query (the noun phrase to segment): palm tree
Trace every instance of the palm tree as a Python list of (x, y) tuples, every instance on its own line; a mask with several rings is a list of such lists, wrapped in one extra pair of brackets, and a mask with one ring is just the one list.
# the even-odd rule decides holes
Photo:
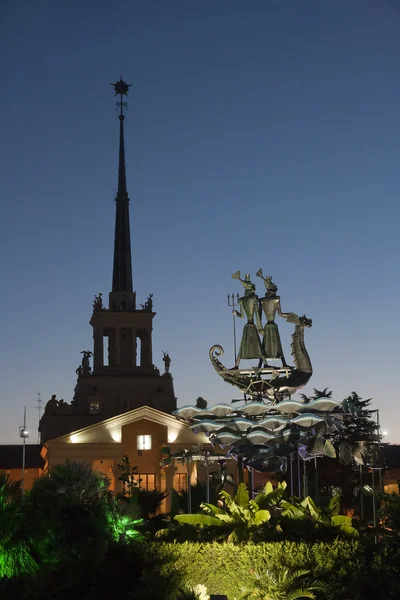
[(292, 571), (286, 568), (275, 573), (268, 570), (261, 574), (257, 574), (253, 589), (243, 589), (243, 600), (298, 600), (306, 598), (316, 599), (314, 592), (319, 592), (323, 593), (327, 586), (320, 580), (309, 578), (310, 571), (306, 570), (300, 570)]
[(112, 536), (114, 502), (108, 489), (108, 480), (101, 474), (93, 471), (90, 466), (84, 463), (72, 463), (68, 462), (55, 466), (49, 474), (37, 479), (26, 496), (25, 502), (27, 518), (32, 527), (32, 535), (41, 562), (51, 568), (58, 568), (72, 565), (91, 566), (97, 564), (102, 559)]
[(20, 501), (21, 481), (10, 482), (9, 478), (9, 474), (2, 473), (0, 476), (0, 578), (11, 578), (18, 575), (22, 575), (35, 572), (38, 566), (32, 556), (27, 533), (24, 522), (24, 517), (23, 508)]

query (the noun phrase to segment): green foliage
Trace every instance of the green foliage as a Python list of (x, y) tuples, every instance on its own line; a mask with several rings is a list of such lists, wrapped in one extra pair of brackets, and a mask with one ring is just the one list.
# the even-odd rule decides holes
[(281, 505), (283, 509), (282, 514), (283, 519), (281, 520), (280, 524), (284, 533), (296, 532), (303, 537), (311, 537), (316, 534), (328, 534), (332, 536), (341, 535), (356, 537), (360, 534), (353, 526), (351, 517), (339, 515), (340, 504), (340, 500), (339, 496), (334, 496), (327, 507), (318, 507), (309, 496), (302, 500), (295, 498), (291, 498), (291, 502), (282, 500)]
[(378, 499), (380, 502), (380, 508), (378, 511), (378, 516), (382, 523), (382, 527), (388, 528), (397, 532), (400, 533), (400, 495), (394, 493), (390, 494), (379, 494)]
[(124, 486), (125, 491), (123, 495), (127, 495), (128, 497), (132, 497), (135, 491), (139, 486), (139, 481), (134, 477), (138, 474), (137, 470), (137, 466), (131, 465), (128, 455), (124, 455), (121, 461), (117, 466), (119, 473), (118, 480), (122, 482)]
[(0, 475), (0, 578), (11, 578), (26, 573), (33, 573), (39, 568), (32, 555), (29, 539), (25, 528), (23, 508), (21, 504), (20, 493), (21, 481), (13, 482), (9, 482), (9, 475), (4, 473)]
[(299, 570), (291, 571), (287, 567), (275, 573), (267, 570), (261, 574), (257, 573), (255, 580), (250, 590), (242, 588), (243, 595), (242, 596), (243, 600), (297, 600), (306, 598), (315, 599), (315, 592), (324, 593), (327, 587), (325, 583), (319, 580), (310, 577), (310, 570)]
[[(285, 569), (292, 573), (299, 571), (310, 571), (315, 578), (328, 585), (327, 600), (359, 600), (359, 590), (368, 585), (368, 570), (362, 545), (357, 541), (351, 541), (338, 539), (330, 542), (307, 543), (294, 542), (244, 543), (239, 545), (227, 543), (200, 543), (186, 542), (181, 544), (161, 543), (144, 544), (142, 553), (151, 555), (154, 560), (163, 562), (162, 572), (166, 577), (169, 572), (178, 572), (183, 583), (192, 587), (200, 583), (205, 585), (209, 594), (226, 594), (230, 600), (239, 599), (243, 595), (239, 591), (245, 589), (249, 592), (257, 585), (262, 586), (268, 585), (266, 573), (268, 572), (284, 585), (286, 579), (284, 573)], [(256, 580), (259, 573), (260, 580)]]
[(68, 462), (54, 467), (48, 475), (41, 477), (35, 481), (25, 500), (25, 513), (31, 529), (31, 535), (42, 565), (51, 569), (63, 567), (73, 567), (78, 564), (87, 568), (94, 567), (104, 556), (111, 533), (112, 520), (109, 513), (114, 510), (112, 498), (108, 489), (108, 482), (102, 474), (92, 471), (91, 467), (85, 463)]
[(343, 400), (343, 409), (348, 415), (343, 422), (344, 428), (342, 430), (330, 435), (330, 439), (336, 444), (346, 442), (352, 445), (360, 441), (376, 441), (379, 439), (378, 434), (379, 429), (375, 419), (375, 412), (369, 408), (372, 399), (363, 400), (354, 390), (349, 396)]
[(204, 536), (204, 529), (209, 528), (210, 539), (219, 540), (223, 539), (233, 542), (242, 542), (247, 540), (262, 541), (281, 538), (323, 539), (340, 535), (357, 537), (359, 533), (353, 526), (351, 518), (339, 514), (340, 498), (334, 496), (327, 507), (318, 507), (310, 496), (301, 500), (294, 497), (289, 501), (284, 499), (286, 483), (280, 483), (275, 489), (269, 481), (260, 493), (252, 500), (244, 483), (240, 484), (235, 497), (224, 490), (219, 494), (224, 507), (206, 503), (201, 504), (202, 513), (178, 515), (173, 518), (180, 524), (185, 524), (197, 528), (200, 540), (208, 539)]
[(222, 537), (233, 542), (239, 542), (250, 539), (254, 528), (261, 525), (269, 520), (271, 515), (269, 511), (265, 509), (261, 509), (255, 500), (250, 500), (249, 493), (245, 484), (241, 482), (235, 497), (225, 491), (220, 492), (220, 496), (224, 503), (226, 508), (224, 509), (214, 505), (206, 503), (201, 503), (201, 509), (207, 514), (194, 514), (178, 515), (173, 518), (180, 523), (185, 523), (196, 526), (198, 525), (202, 526), (215, 527), (222, 529)]
[(178, 590), (178, 594), (175, 600), (210, 600), (210, 596), (208, 595), (207, 590), (205, 586), (200, 584), (193, 587), (187, 586)]

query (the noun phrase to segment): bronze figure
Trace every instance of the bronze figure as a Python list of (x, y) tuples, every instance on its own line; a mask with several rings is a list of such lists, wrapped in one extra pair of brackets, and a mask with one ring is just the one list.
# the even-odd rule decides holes
[(262, 273), (262, 269), (259, 269), (255, 275), (263, 279), (267, 292), (265, 296), (259, 300), (260, 314), (263, 310), (267, 321), (264, 327), (260, 327), (259, 332), (263, 334), (263, 347), (265, 358), (264, 367), (268, 366), (267, 359), (281, 359), (283, 368), (287, 366), (283, 352), (278, 326), (275, 322), (275, 317), (276, 313), (283, 318), (288, 319), (290, 313), (283, 313), (281, 309), (280, 298), (276, 293), (278, 288), (272, 281), (272, 277), (268, 276), (264, 277)]
[[(231, 313), (241, 318), (247, 316), (247, 322), (243, 330), (239, 351), (235, 363), (235, 368), (238, 368), (241, 359), (251, 359), (258, 358), (262, 360), (265, 358), (258, 331), (261, 327), (261, 323), (259, 317), (258, 302), (258, 298), (255, 293), (256, 285), (250, 281), (250, 275), (246, 274), (244, 280), (240, 278), (240, 271), (236, 271), (231, 277), (240, 281), (245, 289), (244, 296), (239, 298), (240, 312), (234, 309)], [(256, 320), (256, 325), (254, 322), (254, 317)]]

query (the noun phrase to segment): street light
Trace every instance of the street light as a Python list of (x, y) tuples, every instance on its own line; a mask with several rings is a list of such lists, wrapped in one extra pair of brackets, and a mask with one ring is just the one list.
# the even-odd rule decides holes
[(19, 427), (19, 434), (21, 439), (22, 437), (23, 441), (23, 447), (22, 470), (22, 484), (21, 488), (22, 490), (22, 494), (24, 494), (25, 484), (25, 469), (26, 447), (26, 440), (29, 436), (29, 433), (26, 426), (26, 407), (24, 407), (24, 423), (23, 425)]

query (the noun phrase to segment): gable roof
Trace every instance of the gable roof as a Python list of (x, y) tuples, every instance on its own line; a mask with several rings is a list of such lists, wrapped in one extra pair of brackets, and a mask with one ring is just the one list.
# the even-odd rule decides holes
[[(0, 469), (22, 469), (23, 449), (23, 445), (15, 444), (17, 445), (0, 445)], [(41, 451), (41, 444), (27, 444), (25, 447), (25, 469), (36, 468), (44, 468), (44, 461), (40, 453)]]
[(171, 415), (148, 406), (142, 406), (104, 420), (56, 438), (46, 441), (46, 446), (53, 443), (68, 443), (73, 440), (77, 442), (83, 441), (103, 430), (114, 431), (119, 429), (125, 425), (141, 420), (145, 419), (164, 426), (172, 428), (176, 430), (190, 430), (189, 425), (184, 421), (178, 419)]

